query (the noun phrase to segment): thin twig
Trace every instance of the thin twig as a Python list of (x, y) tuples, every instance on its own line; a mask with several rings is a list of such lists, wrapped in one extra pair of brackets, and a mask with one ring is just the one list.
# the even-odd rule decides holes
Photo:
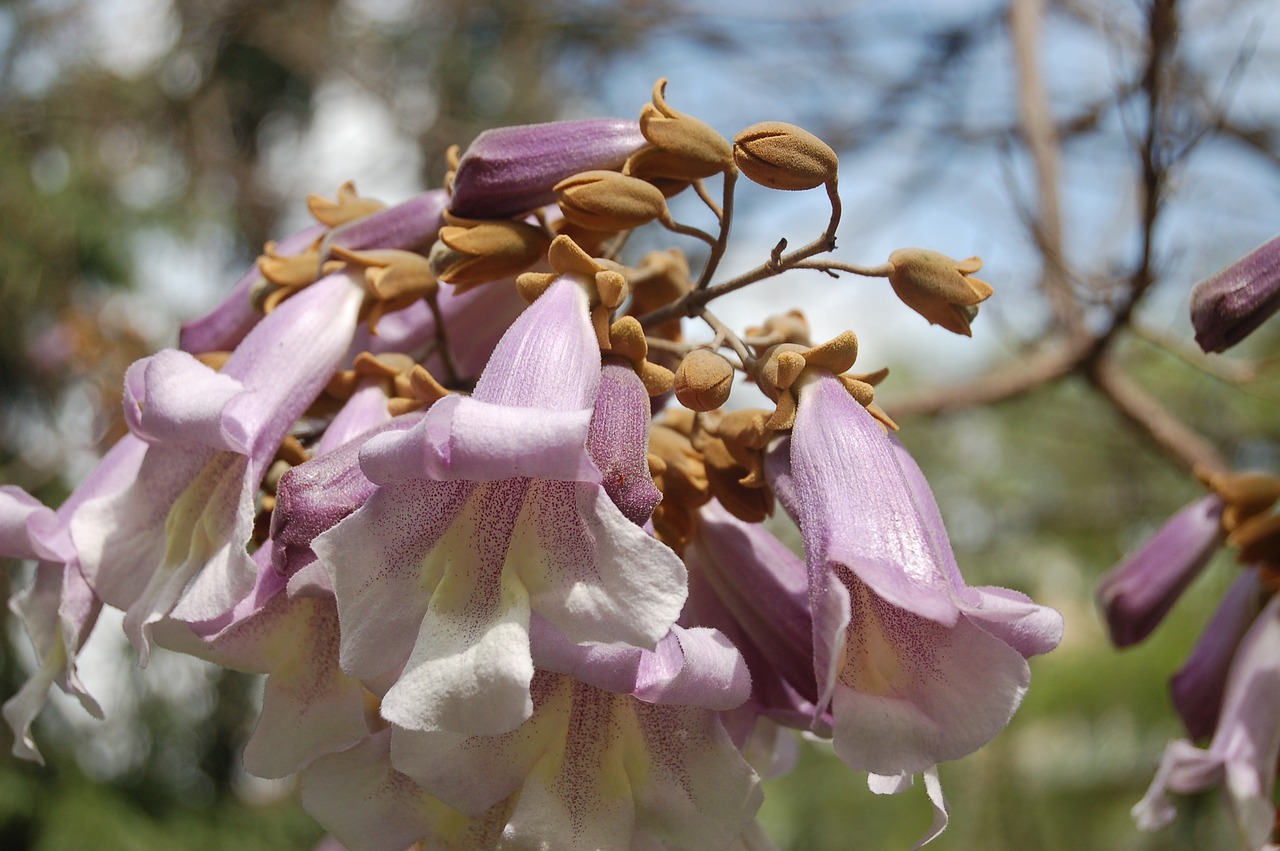
[(733, 216), (733, 209), (734, 191), (738, 172), (735, 168), (723, 173), (723, 211), (719, 218), (719, 235), (696, 285), (695, 290), (705, 288), (714, 275), (726, 250)]

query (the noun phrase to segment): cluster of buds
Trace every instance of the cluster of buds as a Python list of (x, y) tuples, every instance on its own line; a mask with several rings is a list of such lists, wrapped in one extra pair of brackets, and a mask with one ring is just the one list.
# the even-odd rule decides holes
[[(16, 600), (43, 664), (6, 710), (20, 756), (39, 758), (30, 726), (54, 683), (97, 709), (77, 677), (77, 655), (104, 604), (118, 609), (143, 665), (155, 644), (268, 677), (262, 711), (244, 766), (264, 778), (298, 774), (304, 806), (349, 849), (398, 851), (416, 843), (435, 848), (770, 848), (757, 825), (761, 772), (784, 761), (790, 727), (831, 739), (838, 755), (878, 792), (902, 791), (920, 774), (936, 811), (927, 842), (948, 820), (936, 766), (977, 750), (1007, 725), (1029, 684), (1028, 658), (1057, 646), (1062, 618), (1016, 591), (965, 584), (928, 485), (873, 396), (886, 371), (852, 374), (858, 344), (852, 330), (815, 345), (800, 310), (770, 317), (739, 335), (708, 309), (713, 298), (799, 268), (886, 278), (906, 303), (931, 321), (963, 335), (990, 287), (970, 277), (979, 264), (912, 249), (870, 268), (827, 260), (839, 221), (836, 153), (810, 132), (777, 121), (753, 125), (728, 140), (704, 122), (671, 108), (661, 80), (637, 120), (591, 119), (488, 131), (453, 160), (444, 186), (388, 209), (344, 186), (335, 200), (311, 199), (317, 225), (269, 246), (212, 314), (184, 327), (180, 346), (134, 363), (125, 379), (126, 436), (56, 512), (15, 488), (0, 488), (0, 553), (37, 560), (36, 584)], [(725, 281), (714, 277), (729, 237), (736, 176), (787, 192), (825, 186), (832, 210), (827, 231), (799, 250), (780, 245), (757, 269)], [(622, 262), (628, 232), (653, 222), (707, 247), (696, 278), (678, 247)], [(674, 220), (666, 200), (689, 189), (705, 202), (710, 231)], [(786, 549), (764, 526), (779, 504), (805, 540), (803, 557)], [(758, 385), (774, 409), (731, 408), (730, 394), (739, 377)], [(686, 341), (686, 318), (704, 321), (711, 338)], [(719, 178), (721, 203), (703, 184)]]

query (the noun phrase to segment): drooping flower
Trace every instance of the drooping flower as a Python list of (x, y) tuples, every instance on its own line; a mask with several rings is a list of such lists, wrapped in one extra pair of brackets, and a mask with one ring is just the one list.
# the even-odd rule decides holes
[(365, 690), (361, 683), (343, 672), (338, 665), (339, 625), (333, 595), (304, 581), (310, 576), (297, 573), (289, 584), (269, 564), (272, 549), (268, 542), (254, 554), (259, 565), (258, 581), (253, 592), (241, 601), (216, 632), (200, 625), (165, 619), (153, 627), (157, 644), (235, 670), (267, 675), (260, 718), (244, 749), (244, 770), (258, 777), (281, 778), (299, 770), (319, 756), (338, 751), (362, 740), (367, 734)]
[(808, 577), (804, 562), (759, 524), (741, 522), (713, 500), (698, 511), (692, 537), (683, 554), (689, 569), (690, 593), (682, 618), (684, 624), (712, 627), (724, 633), (743, 654), (752, 676), (752, 695), (743, 709), (753, 717), (761, 714), (791, 727), (812, 727), (822, 734), (830, 734), (830, 713), (819, 716), (813, 664), (813, 629), (808, 603)]
[(381, 704), (384, 718), (407, 729), (489, 734), (510, 731), (533, 711), (529, 688), (533, 675), (528, 633), (530, 612), (539, 613), (573, 641), (622, 642), (651, 648), (676, 619), (685, 597), (685, 570), (679, 559), (622, 514), (600, 483), (600, 473), (588, 455), (587, 444), (602, 366), (584, 292), (566, 277), (537, 299), (500, 341), (471, 398), (451, 396), (435, 404), (418, 426), (399, 434), (381, 435), (365, 444), (360, 457), (362, 471), (379, 488), (362, 507), (311, 544), (332, 578), (343, 626), (342, 665), (352, 675), (368, 680), (405, 666)]
[(143, 663), (148, 659), (150, 625), (179, 606), (177, 615), (186, 620), (204, 620), (225, 613), (252, 588), (256, 569), (245, 548), (252, 531), (255, 495), (263, 476), (288, 430), (322, 390), (350, 345), (364, 293), (341, 272), (317, 282), (286, 301), (256, 325), (235, 350), (220, 373), (182, 352), (170, 349), (133, 364), (126, 376), (126, 419), (132, 432), (149, 445), (134, 481), (123, 491), (87, 500), (71, 517), (71, 533), (86, 577), (103, 601), (126, 611), (125, 628)]
[[(1059, 614), (1007, 589), (967, 587), (960, 575), (935, 502), (914, 462), (834, 376), (820, 374), (803, 377), (793, 433), (769, 451), (765, 471), (784, 506), (800, 526), (805, 542), (820, 712), (831, 708), (835, 751), (851, 768), (871, 772), (874, 791), (897, 791), (909, 785), (911, 775), (924, 772), (932, 793), (936, 763), (961, 757), (984, 745), (1006, 726), (1030, 682), (1026, 657), (1052, 649), (1061, 638), (1062, 622)], [(927, 841), (946, 825), (939, 792), (930, 795), (940, 812)]]
[(1205, 352), (1222, 352), (1240, 342), (1280, 309), (1280, 236), (1196, 285), (1191, 296), (1191, 316), (1197, 342)]
[(1221, 786), (1247, 849), (1275, 848), (1269, 844), (1275, 822), (1275, 806), (1273, 802), (1277, 760), (1280, 756), (1280, 725), (1275, 724), (1280, 702), (1280, 598), (1272, 598), (1243, 639), (1230, 668), (1221, 715), (1209, 747), (1201, 750), (1185, 739), (1169, 743), (1148, 793), (1132, 810), (1141, 829), (1154, 830), (1168, 826), (1177, 814), (1166, 793), (1189, 794)]
[(1106, 574), (1099, 582), (1097, 596), (1106, 618), (1112, 640), (1119, 647), (1129, 646), (1146, 638), (1162, 620), (1183, 592), (1206, 566), (1225, 538), (1221, 523), (1223, 500), (1212, 494), (1198, 500), (1177, 513), (1143, 546)]
[(537, 618), (533, 623), (536, 672), (531, 685), (534, 707), (530, 718), (510, 733), (490, 736), (392, 729), (391, 762), (426, 791), (463, 813), (478, 817), (507, 799), (515, 802), (501, 846), (569, 849), (630, 848), (646, 836), (681, 848), (724, 849), (749, 827), (761, 800), (757, 775), (742, 758), (717, 720), (716, 711), (732, 708), (746, 699), (750, 683), (743, 660), (725, 638), (710, 630), (674, 628), (652, 652), (619, 645), (574, 646)]
[(79, 678), (76, 658), (95, 625), (103, 603), (86, 582), (80, 568), (79, 557), (68, 532), (68, 521), (80, 504), (93, 497), (123, 489), (134, 478), (146, 446), (130, 434), (117, 443), (55, 513), (18, 488), (0, 487), (0, 555), (38, 560), (32, 586), (14, 596), (10, 606), (19, 615), (34, 646), (39, 667), (17, 693), (4, 704), (2, 713), (14, 732), (13, 754), (20, 758), (44, 762), (29, 729), (45, 703), (52, 684), (75, 697), (90, 714), (101, 719), (102, 711)]

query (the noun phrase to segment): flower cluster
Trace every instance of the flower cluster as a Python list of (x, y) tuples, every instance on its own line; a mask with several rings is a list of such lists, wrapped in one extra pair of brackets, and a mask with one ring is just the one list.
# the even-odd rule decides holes
[[(1277, 762), (1280, 758), (1280, 664), (1280, 599), (1273, 593), (1280, 588), (1280, 515), (1273, 510), (1280, 497), (1280, 479), (1257, 473), (1201, 474), (1210, 493), (1177, 513), (1148, 542), (1101, 579), (1098, 594), (1115, 644), (1125, 646), (1141, 641), (1155, 629), (1183, 592), (1223, 545), (1233, 545), (1242, 569), (1184, 665), (1170, 680), (1172, 700), (1189, 737), (1169, 743), (1147, 795), (1132, 810), (1141, 828), (1153, 831), (1170, 825), (1177, 814), (1166, 793), (1187, 794), (1221, 786), (1247, 849), (1269, 849), (1277, 815), (1273, 799)], [(1203, 750), (1193, 740), (1210, 740)]]
[[(761, 771), (785, 761), (788, 727), (830, 738), (839, 757), (882, 794), (906, 789), (921, 774), (936, 814), (926, 842), (947, 824), (937, 765), (977, 750), (1007, 725), (1029, 684), (1028, 658), (1057, 646), (1062, 618), (1016, 591), (965, 584), (929, 487), (873, 396), (886, 371), (852, 374), (858, 346), (852, 331), (815, 346), (799, 311), (771, 317), (739, 336), (706, 307), (713, 298), (795, 268), (887, 278), (904, 302), (932, 322), (964, 335), (992, 288), (971, 276), (981, 263), (908, 248), (870, 269), (815, 258), (833, 249), (839, 214), (836, 153), (800, 127), (766, 121), (729, 139), (668, 105), (662, 81), (637, 120), (592, 119), (487, 131), (453, 162), (445, 186), (388, 209), (344, 186), (336, 199), (311, 198), (317, 225), (269, 246), (212, 314), (183, 328), (180, 346), (134, 363), (125, 377), (126, 436), (56, 512), (13, 487), (0, 488), (0, 553), (38, 561), (35, 584), (17, 600), (42, 666), (5, 708), (19, 755), (40, 758), (29, 728), (54, 683), (98, 710), (77, 677), (76, 657), (103, 604), (118, 608), (142, 665), (157, 645), (267, 677), (261, 717), (243, 755), (246, 769), (267, 778), (299, 774), (303, 804), (347, 848), (397, 851), (422, 840), (432, 848), (770, 848), (755, 821)], [(825, 188), (833, 210), (826, 233), (740, 277), (718, 282), (738, 175), (779, 190)], [(696, 281), (681, 251), (654, 252), (627, 266), (617, 260), (628, 231), (652, 222), (705, 244), (709, 254)], [(688, 189), (705, 202), (714, 233), (674, 220), (666, 200)], [(779, 504), (800, 529), (805, 557), (794, 555), (764, 526)], [(724, 408), (738, 374), (757, 384), (774, 409)], [(690, 344), (681, 318), (701, 318), (715, 336)], [(721, 179), (720, 203), (702, 182)]]

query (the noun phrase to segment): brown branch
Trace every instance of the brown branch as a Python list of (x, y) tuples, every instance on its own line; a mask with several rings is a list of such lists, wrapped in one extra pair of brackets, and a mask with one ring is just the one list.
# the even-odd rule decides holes
[(1091, 350), (1092, 338), (1083, 337), (1069, 342), (1065, 347), (1052, 350), (1043, 350), (1006, 367), (994, 370), (970, 382), (952, 387), (937, 387), (896, 398), (889, 398), (883, 406), (896, 417), (933, 415), (953, 410), (996, 403), (1012, 399), (1045, 385), (1062, 379), (1078, 371)]
[(1082, 311), (1073, 294), (1063, 255), (1063, 241), (1059, 192), (1060, 151), (1048, 94), (1040, 71), (1038, 49), (1044, 13), (1044, 0), (1013, 0), (1010, 7), (1009, 27), (1016, 58), (1021, 130), (1036, 169), (1038, 212), (1030, 224), (1031, 233), (1043, 256), (1041, 286), (1059, 324), (1073, 335), (1081, 332), (1083, 320)]
[(1214, 446), (1183, 423), (1109, 361), (1101, 361), (1087, 374), (1091, 382), (1133, 426), (1146, 435), (1167, 455), (1189, 470), (1203, 468), (1213, 472), (1228, 472), (1229, 467)]

